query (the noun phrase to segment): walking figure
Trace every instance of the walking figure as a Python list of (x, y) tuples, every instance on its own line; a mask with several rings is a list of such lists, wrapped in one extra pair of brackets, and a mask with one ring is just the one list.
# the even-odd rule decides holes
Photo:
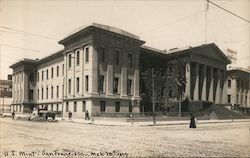
[(15, 117), (15, 110), (13, 110), (12, 115), (12, 119), (16, 118)]
[(85, 120), (89, 120), (90, 118), (88, 110), (86, 110), (85, 115)]
[(73, 112), (69, 111), (68, 116), (69, 116), (69, 120), (72, 120), (72, 113)]
[(191, 116), (190, 124), (190, 128), (196, 128), (196, 125), (194, 115)]

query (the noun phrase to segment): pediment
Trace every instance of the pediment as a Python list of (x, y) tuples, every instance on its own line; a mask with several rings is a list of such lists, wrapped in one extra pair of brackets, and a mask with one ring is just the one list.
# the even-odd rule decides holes
[(196, 55), (197, 54), (211, 59), (216, 60), (220, 62), (230, 64), (231, 62), (225, 54), (213, 43), (211, 44), (205, 45), (201, 45), (203, 46), (193, 48), (193, 52), (194, 50)]

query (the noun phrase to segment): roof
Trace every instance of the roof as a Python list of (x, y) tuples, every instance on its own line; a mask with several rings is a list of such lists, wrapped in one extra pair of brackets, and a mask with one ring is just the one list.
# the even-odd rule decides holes
[(161, 50), (147, 46), (143, 45), (141, 48), (147, 51), (148, 51), (153, 54), (166, 55), (164, 56), (169, 57), (178, 55), (182, 55), (187, 54), (191, 52), (199, 53), (203, 53), (204, 55), (211, 56), (211, 54), (204, 54), (207, 52), (203, 51), (199, 51), (208, 48), (215, 49), (218, 55), (222, 57), (225, 61), (225, 63), (230, 64), (231, 62), (228, 58), (218, 47), (218, 46), (213, 43), (209, 43), (211, 44), (205, 44), (193, 47), (189, 46), (180, 48), (175, 48), (167, 50), (169, 51), (163, 50)]
[(22, 64), (29, 63), (31, 64), (36, 62), (37, 60), (30, 59), (24, 58), (20, 60), (8, 67), (13, 68), (17, 66)]
[(115, 33), (121, 35), (125, 36), (138, 40), (140, 40), (139, 36), (133, 34), (116, 27), (105, 25), (96, 23), (92, 23), (89, 25), (85, 25), (76, 29), (69, 34), (64, 37), (64, 38), (57, 43), (61, 44), (65, 42), (64, 41), (78, 34), (88, 30), (89, 29), (93, 27), (96, 28), (104, 30)]

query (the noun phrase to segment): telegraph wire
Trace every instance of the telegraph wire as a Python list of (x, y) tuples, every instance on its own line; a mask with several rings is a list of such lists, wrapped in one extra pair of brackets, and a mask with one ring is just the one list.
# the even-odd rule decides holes
[(1, 28), (9, 30), (18, 32), (30, 35), (35, 36), (42, 38), (44, 38), (52, 40), (58, 40), (58, 39), (51, 37), (38, 34), (36, 34), (28, 32), (21, 30), (8, 27), (0, 25), (0, 29)]
[(0, 44), (0, 46), (12, 48), (25, 50), (29, 51), (38, 52), (36, 53), (41, 53), (41, 51), (33, 49), (25, 48), (15, 46), (3, 44)]
[(250, 20), (248, 20), (230, 11), (224, 8), (213, 2), (209, 0), (207, 0), (207, 2), (212, 4), (217, 7), (231, 14), (232, 15), (233, 15), (238, 18), (247, 22), (250, 23)]

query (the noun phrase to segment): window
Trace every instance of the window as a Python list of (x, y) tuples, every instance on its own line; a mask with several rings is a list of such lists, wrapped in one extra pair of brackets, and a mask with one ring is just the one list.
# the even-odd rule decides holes
[(51, 68), (51, 78), (53, 78), (53, 68)]
[(37, 82), (39, 82), (39, 72), (37, 72)]
[(57, 66), (57, 78), (59, 75), (59, 66)]
[(44, 71), (42, 71), (42, 82), (44, 79)]
[(48, 68), (46, 71), (46, 78), (48, 81), (49, 76), (48, 78)]
[(168, 96), (170, 99), (172, 96), (172, 89), (173, 88), (169, 87), (169, 91)]
[(118, 93), (118, 88), (119, 82), (119, 78), (114, 78), (114, 84), (113, 82), (114, 86), (114, 90), (113, 88), (114, 93)]
[(33, 90), (29, 90), (29, 99), (33, 100)]
[(120, 112), (120, 102), (115, 102), (115, 110), (116, 112)]
[(51, 111), (53, 111), (53, 104), (51, 104)]
[(85, 53), (85, 61), (86, 63), (89, 62), (89, 48), (86, 48)]
[(51, 99), (53, 99), (53, 85), (51, 88)]
[(66, 112), (70, 111), (69, 110), (69, 104), (70, 103), (66, 102)]
[(104, 77), (105, 76), (99, 75), (99, 82), (98, 86), (99, 92), (104, 92)]
[(46, 89), (46, 99), (48, 99), (48, 86)]
[(68, 67), (71, 67), (71, 54), (69, 54), (68, 59)]
[(74, 102), (74, 112), (77, 112), (77, 102)]
[(85, 90), (88, 91), (88, 87), (89, 83), (87, 82), (89, 82), (88, 77), (88, 75), (86, 75), (85, 78)]
[(231, 95), (228, 95), (227, 98), (228, 103), (231, 103)]
[(79, 77), (77, 77), (76, 82), (76, 92), (79, 93), (80, 86), (79, 85)]
[(169, 76), (172, 76), (173, 71), (172, 66), (173, 65), (169, 65), (168, 69), (169, 71)]
[(106, 102), (104, 101), (99, 102), (101, 103), (100, 109), (101, 107), (100, 111), (101, 109), (101, 112), (105, 112), (106, 104)]
[(165, 87), (163, 86), (161, 86), (161, 96), (160, 94), (162, 100), (162, 97), (163, 99)]
[(131, 68), (133, 64), (132, 61), (132, 54), (128, 54), (128, 67), (130, 67)]
[(64, 75), (64, 64), (62, 64), (62, 75)]
[(80, 62), (80, 55), (78, 50), (76, 53), (76, 58), (77, 62), (76, 60), (76, 65), (78, 66)]
[(132, 93), (132, 81), (133, 80), (129, 79), (128, 80), (127, 87), (128, 85), (127, 90), (127, 94), (131, 95)]
[(44, 97), (44, 91), (42, 87), (42, 99), (41, 97), (42, 101)]
[(228, 88), (231, 88), (231, 80), (228, 80)]
[(101, 62), (105, 62), (105, 48), (101, 47), (100, 49), (99, 47), (99, 61)]
[(37, 91), (37, 98), (39, 101), (39, 88)]
[(59, 86), (57, 86), (57, 93), (56, 91), (57, 95), (57, 99), (59, 96)]
[(132, 104), (133, 103), (129, 102), (129, 112), (132, 112)]
[(120, 61), (120, 52), (119, 51), (115, 51), (114, 54), (114, 58), (116, 66), (117, 65), (119, 65)]
[(83, 101), (82, 104), (82, 112), (85, 112), (86, 110), (86, 101)]
[(59, 111), (59, 105), (57, 103), (56, 107), (56, 111)]
[(68, 93), (71, 94), (71, 79), (69, 79), (68, 82)]

